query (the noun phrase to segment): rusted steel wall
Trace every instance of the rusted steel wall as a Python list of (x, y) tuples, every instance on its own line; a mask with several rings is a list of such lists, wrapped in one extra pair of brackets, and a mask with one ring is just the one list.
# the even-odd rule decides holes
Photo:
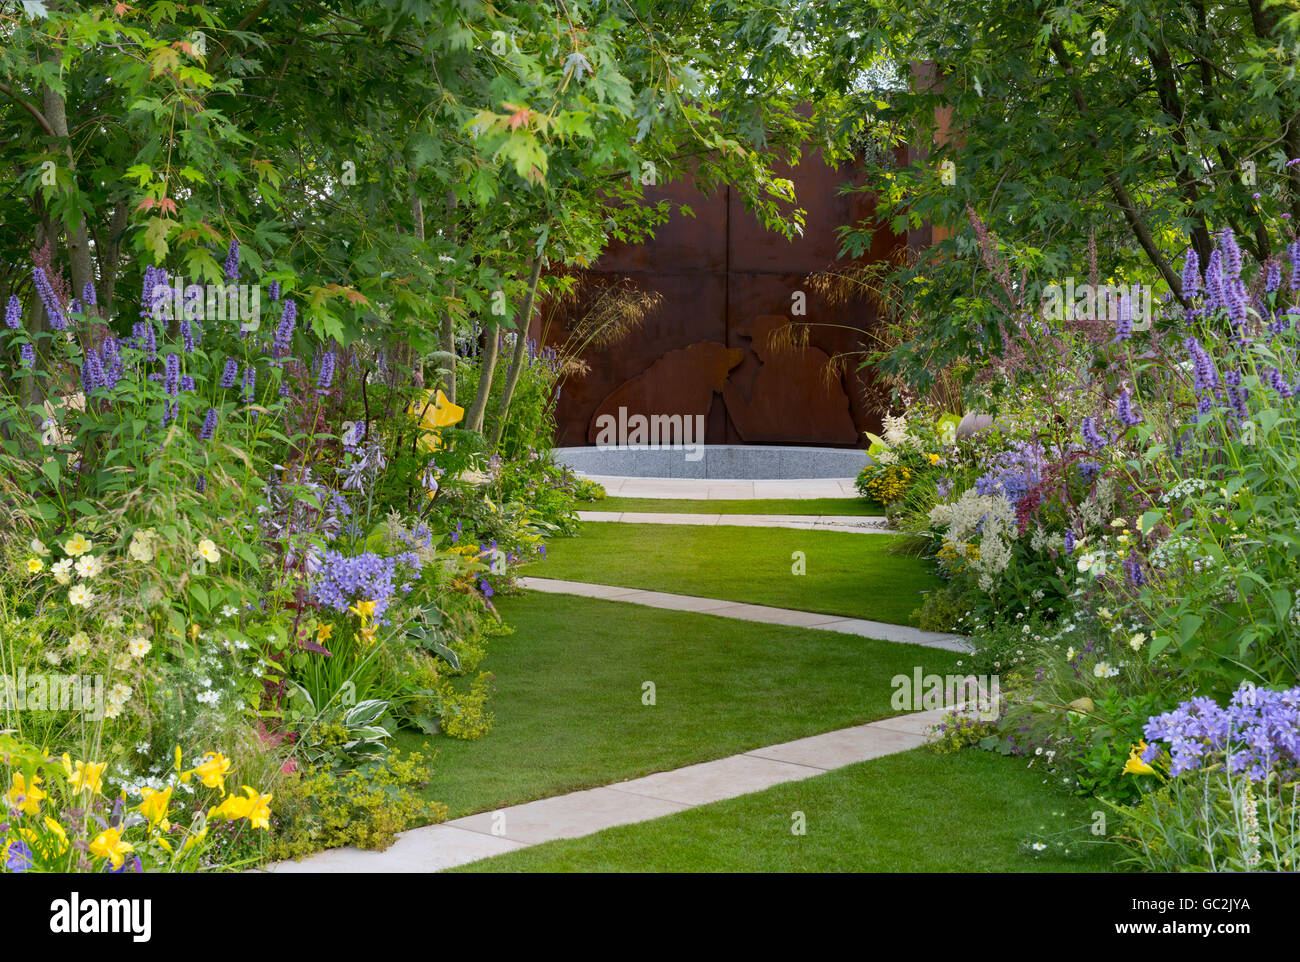
[[(675, 214), (646, 245), (614, 245), (590, 271), (597, 276), (629, 278), (636, 286), (662, 294), (662, 305), (631, 334), (611, 347), (587, 353), (588, 374), (565, 380), (557, 410), (557, 445), (584, 445), (596, 441), (596, 415), (626, 407), (629, 413), (705, 415), (706, 443), (862, 446), (864, 430), (879, 431), (879, 422), (863, 392), (870, 376), (851, 361), (847, 375), (826, 379), (826, 360), (840, 352), (860, 350), (864, 337), (849, 328), (874, 328), (876, 310), (864, 299), (832, 308), (810, 289), (804, 278), (837, 263), (836, 227), (871, 218), (874, 199), (868, 194), (842, 195), (841, 186), (862, 176), (853, 169), (833, 170), (810, 156), (796, 168), (782, 172), (794, 181), (798, 203), (807, 213), (804, 235), (791, 242), (763, 228), (733, 192), (724, 188), (707, 197), (681, 182), (658, 189), (652, 198), (667, 197), (688, 204), (695, 218)], [(826, 326), (812, 326), (805, 351), (774, 353), (766, 348), (766, 333), (790, 320), (797, 290), (806, 294), (806, 319)], [(889, 259), (906, 241), (881, 228), (868, 259)], [(550, 321), (548, 343), (562, 344), (567, 320), (582, 315), (586, 306), (580, 302)]]

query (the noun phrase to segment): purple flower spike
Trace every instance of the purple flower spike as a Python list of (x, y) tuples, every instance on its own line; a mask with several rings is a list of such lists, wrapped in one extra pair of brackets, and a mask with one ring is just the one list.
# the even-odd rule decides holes
[(1242, 258), (1240, 249), (1235, 240), (1235, 235), (1231, 228), (1224, 228), (1219, 235), (1220, 247), (1223, 252), (1223, 263), (1225, 279), (1230, 280), (1239, 278), (1242, 266)]
[(227, 358), (224, 367), (222, 376), (219, 382), (219, 386), (225, 390), (234, 386), (238, 377), (239, 369), (238, 362), (232, 358)]
[(322, 357), (317, 381), (317, 393), (323, 395), (328, 392), (334, 375), (336, 362), (334, 351), (329, 349)]
[(88, 281), (83, 288), (82, 297), (83, 302), (88, 306), (97, 306), (97, 299), (95, 289), (93, 283)]
[(180, 359), (175, 353), (169, 353), (165, 360), (165, 368), (164, 389), (168, 397), (174, 398), (178, 394), (180, 386)]
[(36, 267), (33, 271), (33, 279), (36, 290), (45, 308), (51, 329), (57, 331), (65, 330), (67, 326), (67, 321), (46, 273), (42, 268)]
[(1202, 288), (1199, 259), (1195, 249), (1189, 246), (1186, 251), (1184, 267), (1182, 277), (1183, 294), (1189, 298), (1198, 293)]
[(5, 317), (5, 321), (8, 327), (12, 330), (17, 330), (21, 329), (22, 307), (21, 303), (16, 295), (11, 295), (6, 307)]
[(200, 440), (210, 440), (213, 436), (217, 425), (218, 415), (215, 408), (209, 408), (200, 431)]
[(1107, 439), (1101, 436), (1096, 429), (1093, 418), (1089, 416), (1082, 419), (1081, 424), (1081, 434), (1084, 440), (1090, 447), (1097, 448), (1104, 448), (1108, 443)]
[(21, 345), (20, 352), (21, 366), (27, 368), (33, 368), (35, 363), (35, 355), (33, 345), (29, 342)]
[(1118, 419), (1127, 427), (1133, 427), (1142, 421), (1141, 417), (1133, 411), (1130, 392), (1126, 388), (1118, 395), (1116, 403), (1116, 411)]
[(224, 272), (225, 280), (232, 283), (238, 281), (240, 276), (239, 267), (239, 259), (240, 245), (237, 238), (233, 238), (229, 246), (226, 260), (224, 266)]

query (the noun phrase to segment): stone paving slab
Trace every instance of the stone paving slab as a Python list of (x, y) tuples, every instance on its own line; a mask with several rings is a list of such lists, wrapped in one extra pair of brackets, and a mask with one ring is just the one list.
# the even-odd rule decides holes
[(928, 740), (927, 736), (882, 727), (874, 723), (822, 734), (760, 749), (747, 753), (755, 757), (797, 764), (825, 771), (921, 746)]
[(920, 630), (913, 627), (826, 614), (646, 590), (621, 588), (555, 579), (524, 577), (518, 580), (522, 588), (551, 593), (569, 594), (744, 620), (836, 631), (889, 642), (914, 644), (960, 652), (972, 650), (969, 642), (960, 635)]
[(525, 847), (526, 843), (445, 824), (440, 824), (413, 829), (400, 833), (392, 846), (383, 852), (362, 850), (351, 847), (329, 850), (312, 856), (300, 862), (285, 861), (272, 864), (264, 870), (278, 874), (324, 873), (424, 873), (438, 871)]
[(822, 769), (743, 754), (659, 773), (607, 786), (612, 790), (653, 797), (692, 806), (707, 804), (763, 790), (778, 784), (822, 774)]
[(897, 533), (888, 527), (887, 520), (880, 516), (809, 516), (787, 515), (709, 514), (579, 511), (578, 516), (582, 521), (599, 522), (660, 524), (675, 525), (762, 527), (773, 527), (810, 530), (826, 530), (873, 534), (888, 534)]
[[(602, 787), (534, 801), (491, 812), (484, 812), (443, 823), (450, 826), (526, 844), (583, 836), (611, 827), (657, 818), (690, 808), (689, 804)], [(505, 831), (497, 837), (492, 833), (498, 826)]]
[(744, 481), (677, 478), (644, 478), (616, 476), (584, 475), (604, 486), (608, 494), (624, 497), (686, 499), (796, 499), (858, 497), (853, 479), (766, 480)]

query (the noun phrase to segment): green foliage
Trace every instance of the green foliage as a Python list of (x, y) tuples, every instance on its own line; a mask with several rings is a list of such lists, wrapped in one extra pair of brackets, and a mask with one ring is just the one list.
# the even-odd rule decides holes
[(423, 788), (429, 776), (429, 760), (417, 752), (401, 758), (394, 756), (339, 773), (329, 768), (307, 768), (279, 783), (274, 801), (271, 838), (264, 855), (270, 859), (301, 858), (322, 849), (346, 846), (380, 850), (390, 847), (397, 833), (414, 824), (440, 821), (446, 817), (446, 806), (424, 801), (416, 792)]

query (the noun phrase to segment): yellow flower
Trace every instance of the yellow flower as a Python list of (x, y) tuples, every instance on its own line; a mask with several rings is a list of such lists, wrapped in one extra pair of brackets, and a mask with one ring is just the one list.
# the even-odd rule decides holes
[(220, 752), (209, 752), (203, 756), (200, 763), (188, 772), (182, 774), (182, 780), (188, 782), (191, 775), (197, 774), (205, 787), (212, 788), (219, 788), (225, 795), (224, 777), (231, 771), (232, 763)]
[(333, 624), (321, 624), (317, 626), (316, 633), (317, 642), (322, 643), (332, 637), (333, 628)]
[(78, 556), (88, 551), (93, 547), (92, 542), (79, 533), (75, 533), (72, 537), (64, 543), (63, 548), (66, 554), (73, 557)]
[(261, 828), (269, 831), (270, 805), (272, 798), (270, 794), (262, 795), (252, 788), (244, 786), (244, 790), (249, 796), (249, 805), (246, 815), (252, 828), (256, 829)]
[(202, 539), (199, 543), (196, 554), (205, 561), (211, 563), (215, 563), (219, 561), (221, 556), (216, 544), (210, 539)]
[(85, 791), (95, 794), (102, 794), (102, 779), (107, 763), (85, 763), (77, 760), (74, 765), (68, 754), (64, 753), (62, 757), (63, 766), (67, 775), (70, 786), (74, 793)]
[(192, 642), (196, 640), (200, 633), (200, 626), (196, 623), (192, 623), (189, 630), (189, 637)]
[(57, 840), (53, 854), (57, 856), (63, 854), (67, 851), (68, 841), (66, 832), (63, 828), (57, 821), (47, 816), (42, 820), (51, 837)]
[(44, 567), (44, 563), (38, 557), (29, 557), (26, 562), (26, 567), (29, 573), (35, 574), (41, 571)]
[(113, 828), (109, 828), (98, 834), (90, 845), (90, 852), (94, 857), (109, 858), (112, 868), (116, 869), (120, 867), (124, 860), (126, 854), (134, 851), (134, 847), (130, 844), (122, 841), (120, 830)]
[(408, 407), (408, 413), (420, 417), (421, 436), (420, 445), (426, 451), (431, 451), (440, 447), (441, 441), (438, 433), (439, 429), (459, 422), (464, 417), (465, 409), (451, 402), (440, 389), (434, 390), (424, 391), (421, 398)]
[(271, 795), (262, 795), (249, 786), (243, 786), (246, 797), (231, 795), (218, 806), (209, 811), (208, 817), (232, 819), (247, 818), (253, 828), (269, 829), (269, 824)]
[(376, 602), (372, 600), (367, 600), (363, 601), (359, 601), (353, 606), (349, 607), (349, 611), (358, 615), (363, 624), (373, 620)]
[(11, 790), (4, 797), (6, 802), (14, 808), (19, 809), (29, 815), (36, 815), (39, 810), (39, 801), (47, 797), (45, 793), (37, 787), (41, 782), (40, 776), (33, 776), (30, 787), (22, 773), (13, 773)]
[(150, 828), (161, 827), (163, 831), (169, 830), (170, 824), (166, 817), (170, 802), (172, 791), (171, 787), (158, 791), (148, 787), (141, 787), (142, 801), (137, 809), (149, 820)]
[(1123, 769), (1122, 774), (1156, 774), (1155, 769), (1141, 759), (1141, 755), (1148, 747), (1144, 741), (1140, 741), (1137, 746), (1131, 746), (1130, 755)]

